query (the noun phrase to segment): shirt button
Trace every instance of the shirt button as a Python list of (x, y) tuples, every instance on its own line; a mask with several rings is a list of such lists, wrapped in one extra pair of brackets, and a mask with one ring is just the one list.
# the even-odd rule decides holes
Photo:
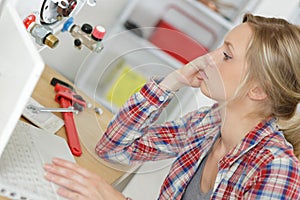
[(159, 99), (160, 102), (162, 102), (166, 99), (165, 98), (164, 96), (160, 96)]
[(150, 106), (149, 110), (150, 110), (151, 113), (153, 111), (157, 108), (155, 106)]

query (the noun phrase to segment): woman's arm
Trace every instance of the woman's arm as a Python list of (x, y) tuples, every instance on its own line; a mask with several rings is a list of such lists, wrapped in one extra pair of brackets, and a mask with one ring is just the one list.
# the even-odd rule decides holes
[(251, 187), (246, 191), (244, 195), (244, 199), (273, 199), (271, 200), (280, 199), (284, 199), (288, 200), (293, 199), (300, 199), (300, 177), (299, 164), (295, 162), (289, 158), (279, 158), (273, 160), (273, 161), (261, 169), (260, 169), (258, 173), (255, 177), (255, 179), (252, 183)]
[[(98, 143), (96, 147), (97, 154), (103, 159), (129, 164), (134, 161), (156, 160), (168, 158), (176, 156), (179, 151), (186, 145), (186, 141), (188, 137), (188, 133), (195, 129), (193, 126), (200, 125), (192, 122), (203, 118), (208, 109), (202, 112), (196, 111), (180, 118), (178, 120), (157, 125), (154, 123), (162, 111), (168, 104), (176, 91), (185, 86), (195, 87), (199, 87), (201, 81), (198, 77), (201, 70), (208, 65), (209, 56), (207, 55), (196, 59), (183, 67), (171, 73), (161, 81), (154, 81), (149, 82), (137, 93), (132, 96), (125, 104), (110, 123), (104, 135)], [(212, 123), (210, 120), (208, 123)]]
[(158, 125), (154, 123), (162, 111), (164, 107), (168, 104), (171, 99), (172, 93), (164, 91), (153, 81), (146, 84), (141, 90), (141, 91), (133, 95), (121, 109), (110, 123), (102, 138), (97, 144), (96, 151), (100, 157), (112, 161), (128, 164), (132, 161), (137, 160), (141, 161), (168, 158), (176, 155), (178, 151), (182, 148), (186, 140), (186, 136), (190, 128), (188, 125), (192, 115), (186, 116), (178, 120)]

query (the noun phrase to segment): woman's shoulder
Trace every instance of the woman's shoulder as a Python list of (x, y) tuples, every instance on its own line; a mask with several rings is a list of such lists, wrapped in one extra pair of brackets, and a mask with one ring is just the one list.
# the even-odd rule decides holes
[(289, 163), (299, 169), (300, 165), (298, 158), (295, 155), (293, 151), (293, 147), (285, 138), (282, 132), (278, 131), (273, 134), (268, 137), (264, 138), (264, 142), (263, 140), (259, 145), (258, 143), (257, 152), (254, 153), (257, 154), (257, 158), (261, 160), (262, 165), (275, 164), (276, 162), (280, 162), (288, 164)]

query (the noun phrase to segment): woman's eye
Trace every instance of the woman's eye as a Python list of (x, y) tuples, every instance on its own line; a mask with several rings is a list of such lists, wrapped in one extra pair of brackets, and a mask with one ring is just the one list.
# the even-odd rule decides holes
[(232, 59), (232, 56), (228, 55), (225, 51), (224, 53), (223, 51), (224, 57), (225, 62), (227, 60)]

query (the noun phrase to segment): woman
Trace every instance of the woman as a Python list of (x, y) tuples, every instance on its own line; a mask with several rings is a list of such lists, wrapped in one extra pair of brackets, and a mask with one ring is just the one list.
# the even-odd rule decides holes
[[(177, 158), (174, 162), (161, 188), (159, 199), (300, 199), (300, 177), (299, 162), (296, 156), (300, 156), (299, 132), (300, 122), (295, 115), (300, 98), (300, 28), (280, 19), (267, 18), (246, 14), (242, 23), (229, 32), (221, 47), (204, 56), (197, 58), (185, 66), (171, 73), (162, 80), (151, 80), (137, 93), (130, 98), (111, 122), (108, 128), (96, 147), (96, 151), (100, 157), (107, 160), (129, 164), (142, 161), (163, 159), (173, 157)], [(73, 164), (56, 159), (53, 164), (44, 166), (47, 171), (46, 179), (65, 187), (60, 189), (60, 194), (71, 199), (76, 196), (83, 198), (93, 190), (95, 194), (85, 199), (91, 199), (98, 194), (98, 199), (126, 199), (123, 195), (115, 191), (104, 183), (102, 179)], [(154, 123), (160, 113), (170, 100), (176, 91), (185, 86), (199, 87), (204, 94), (217, 102), (212, 107), (202, 108), (188, 114), (177, 120), (158, 125)], [(105, 188), (112, 192), (111, 196), (105, 192)], [(95, 187), (86, 187), (90, 185)]]

